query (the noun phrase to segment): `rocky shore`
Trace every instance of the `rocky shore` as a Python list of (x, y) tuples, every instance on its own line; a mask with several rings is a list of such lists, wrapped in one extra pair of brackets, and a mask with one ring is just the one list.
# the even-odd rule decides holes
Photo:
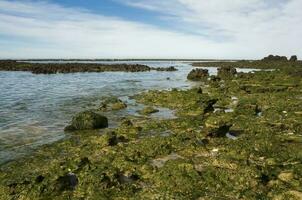
[[(72, 120), (73, 132), (66, 132), (68, 139), (44, 146), (33, 155), (4, 165), (0, 167), (0, 194), (2, 199), (118, 199), (263, 199), (302, 199), (302, 103), (302, 80), (300, 75), (302, 70), (290, 61), (283, 63), (283, 67), (273, 71), (261, 71), (253, 73), (237, 73), (233, 67), (243, 65), (241, 61), (237, 63), (231, 63), (229, 68), (220, 68), (218, 76), (211, 76), (205, 71), (194, 71), (191, 75), (197, 75), (193, 80), (201, 84), (188, 90), (150, 91), (132, 97), (139, 103), (145, 104), (147, 108), (141, 112), (142, 116), (129, 116), (121, 122), (119, 127), (113, 129), (107, 128), (107, 120), (102, 109), (111, 110), (119, 103), (119, 110), (127, 107), (118, 99), (107, 101), (101, 105), (101, 109), (77, 114)], [(174, 110), (177, 118), (164, 120), (150, 118), (149, 114), (157, 111), (155, 107), (164, 107)], [(249, 66), (255, 68), (263, 61), (255, 61), (254, 66), (250, 62)]]
[(302, 66), (302, 61), (298, 60), (297, 56), (293, 56), (292, 55), (290, 59), (284, 56), (277, 56), (270, 55), (260, 60), (244, 60), (233, 62), (227, 61), (207, 62), (194, 62), (192, 65), (195, 67), (225, 67), (244, 68), (265, 69), (288, 69), (289, 67), (293, 68), (300, 67)]
[(22, 62), (11, 60), (2, 60), (0, 63), (0, 71), (27, 71), (31, 72), (35, 74), (47, 74), (66, 73), (89, 72), (118, 72), (116, 71), (123, 72), (144, 72), (153, 70), (160, 71), (177, 71), (176, 67), (158, 68), (152, 68), (148, 66), (139, 64), (100, 64), (90, 63), (92, 64), (84, 63), (36, 63)]

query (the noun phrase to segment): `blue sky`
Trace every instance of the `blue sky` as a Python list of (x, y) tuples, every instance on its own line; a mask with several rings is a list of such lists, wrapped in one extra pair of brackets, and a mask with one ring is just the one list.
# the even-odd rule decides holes
[(197, 0), (52, 0), (0, 0), (0, 58), (221, 58), (235, 59), (250, 58), (260, 58), (268, 54), (280, 54), (288, 56), (295, 54), (302, 58), (301, 38), (302, 28), (298, 25), (302, 20), (302, 15), (300, 11), (302, 0), (213, 0), (209, 1)]

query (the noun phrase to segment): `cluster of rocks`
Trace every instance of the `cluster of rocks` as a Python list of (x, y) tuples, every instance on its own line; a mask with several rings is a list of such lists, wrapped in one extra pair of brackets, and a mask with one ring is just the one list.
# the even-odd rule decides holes
[[(197, 68), (195, 69), (194, 69), (188, 74), (187, 79), (193, 81), (207, 81), (209, 78), (209, 73), (207, 69)], [(218, 71), (217, 78), (226, 79), (233, 78), (237, 73), (236, 68), (228, 66), (224, 67), (218, 68)], [(212, 75), (211, 80), (213, 77)]]
[(152, 68), (146, 65), (136, 64), (110, 64), (88, 63), (39, 63), (19, 62), (12, 60), (2, 60), (0, 63), (0, 71), (29, 71), (35, 74), (47, 74), (66, 73), (89, 72), (121, 72), (119, 71), (126, 72), (144, 72), (153, 70), (160, 71), (177, 71), (176, 67), (160, 68)]
[(208, 79), (209, 75), (209, 73), (207, 69), (197, 68), (195, 69), (194, 69), (188, 74), (187, 78), (188, 80), (197, 81), (206, 81)]
[(296, 55), (290, 56), (292, 57), (288, 60), (289, 59), (285, 56), (281, 56), (277, 55), (273, 56), (275, 55), (270, 55), (262, 59), (262, 61), (280, 61), (285, 62), (289, 61), (292, 62), (296, 62), (298, 59)]
[(234, 77), (237, 73), (236, 68), (232, 67), (222, 67), (218, 69), (218, 77), (223, 78), (230, 78)]

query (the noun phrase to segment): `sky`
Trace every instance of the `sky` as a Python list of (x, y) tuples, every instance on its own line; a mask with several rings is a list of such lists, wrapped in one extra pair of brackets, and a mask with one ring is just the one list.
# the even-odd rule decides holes
[(270, 54), (275, 54), (288, 56), (295, 55), (302, 58), (302, 0), (152, 0), (5, 0), (0, 0), (0, 58), (22, 59), (45, 58), (77, 58), (88, 59), (117, 58), (121, 59), (131, 58), (160, 59), (164, 58), (183, 59), (258, 59)]

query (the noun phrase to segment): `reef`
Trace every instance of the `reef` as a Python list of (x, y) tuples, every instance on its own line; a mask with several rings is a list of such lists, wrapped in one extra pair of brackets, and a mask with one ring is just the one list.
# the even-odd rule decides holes
[[(238, 73), (231, 76), (211, 77), (193, 88), (187, 90), (155, 91), (147, 91), (132, 97), (138, 102), (151, 108), (164, 107), (174, 110), (177, 118), (161, 120), (147, 116), (130, 116), (123, 120), (118, 128), (111, 128), (92, 130), (82, 130), (69, 133), (66, 139), (40, 148), (32, 155), (0, 166), (0, 199), (79, 199), (235, 199), (302, 199), (302, 103), (302, 88), (301, 69), (293, 67), (289, 61), (287, 65), (272, 71), (260, 71), (252, 73)], [(232, 65), (241, 65), (241, 61)]]
[(87, 63), (79, 63), (81, 62), (75, 63), (35, 63), (22, 61), (8, 60), (0, 60), (0, 71), (28, 71), (34, 74), (48, 74), (67, 73), (90, 72), (99, 72), (97, 73), (104, 72), (144, 72), (153, 70), (160, 71), (165, 71), (169, 72), (173, 71), (177, 71), (177, 69), (173, 67), (161, 68), (152, 68), (148, 66), (139, 64), (109, 64)]

